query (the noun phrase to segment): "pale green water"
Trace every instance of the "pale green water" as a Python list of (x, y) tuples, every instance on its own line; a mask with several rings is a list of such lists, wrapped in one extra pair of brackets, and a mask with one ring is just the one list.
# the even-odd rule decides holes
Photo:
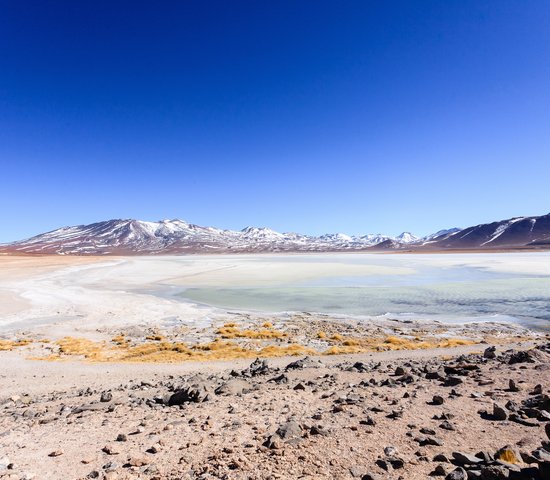
[[(339, 256), (338, 261), (413, 268), (414, 273), (407, 275), (336, 276), (311, 279), (291, 284), (250, 287), (248, 286), (189, 288), (182, 293), (184, 297), (195, 302), (229, 309), (273, 312), (290, 311), (301, 311), (372, 316), (387, 315), (399, 318), (426, 318), (451, 321), (510, 320), (546, 328), (550, 325), (550, 256), (546, 254), (526, 254), (539, 257), (526, 257), (530, 262), (522, 267), (521, 257), (513, 254), (494, 254), (493, 256), (485, 255), (443, 256), (427, 255)], [(309, 257), (300, 256), (263, 259), (259, 256), (257, 261), (286, 262), (295, 269), (298, 262), (323, 261), (323, 256)]]

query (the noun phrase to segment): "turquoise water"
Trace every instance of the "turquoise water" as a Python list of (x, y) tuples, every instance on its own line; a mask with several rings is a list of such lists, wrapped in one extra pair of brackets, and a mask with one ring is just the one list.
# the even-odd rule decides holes
[[(437, 265), (437, 261), (424, 262), (418, 258), (402, 258), (398, 255), (375, 258), (346, 258), (345, 262), (367, 262), (379, 265), (404, 266), (414, 269), (414, 273), (405, 275), (338, 276), (309, 279), (305, 281), (288, 284), (248, 287), (243, 286), (188, 288), (182, 294), (187, 300), (227, 309), (263, 311), (267, 312), (300, 311), (363, 316), (389, 316), (393, 318), (422, 318), (446, 321), (514, 321), (547, 329), (550, 325), (550, 267), (548, 275), (538, 273), (518, 272), (495, 271), (484, 266), (473, 266), (467, 262), (442, 265)], [(550, 256), (541, 256), (539, 260), (550, 265)], [(288, 257), (280, 260), (295, 264), (296, 260)]]

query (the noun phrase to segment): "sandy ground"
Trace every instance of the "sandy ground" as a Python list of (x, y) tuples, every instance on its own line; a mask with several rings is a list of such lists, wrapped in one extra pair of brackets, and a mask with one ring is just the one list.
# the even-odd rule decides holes
[[(549, 346), (540, 341), (536, 350), (531, 342), (513, 345), (518, 350), (497, 349), (495, 358), (480, 355), (456, 356), (472, 348), (382, 353), (303, 359), (271, 359), (265, 363), (244, 361), (161, 366), (148, 365), (138, 370), (127, 365), (42, 364), (36, 371), (23, 366), (15, 352), (2, 357), (10, 372), (2, 377), (2, 385), (9, 385), (0, 401), (0, 478), (19, 479), (260, 479), (425, 479), (437, 469), (443, 476), (463, 466), (476, 473), (498, 470), (503, 476), (479, 478), (510, 478), (510, 471), (523, 471), (521, 478), (545, 480), (549, 463), (544, 461), (545, 424), (549, 421), (547, 380), (550, 367)], [(461, 454), (473, 455), (481, 451), (484, 455), (475, 465), (461, 463)], [(531, 357), (512, 358), (526, 349)], [(505, 445), (512, 454), (497, 453)], [(517, 388), (510, 389), (510, 379)]]

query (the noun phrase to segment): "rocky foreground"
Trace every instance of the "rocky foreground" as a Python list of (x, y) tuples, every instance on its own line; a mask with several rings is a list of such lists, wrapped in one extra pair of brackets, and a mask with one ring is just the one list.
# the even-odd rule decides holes
[(485, 349), (483, 353), (382, 362), (372, 355), (362, 354), (350, 359), (304, 357), (297, 360), (256, 360), (244, 369), (219, 372), (160, 376), (154, 381), (131, 381), (107, 390), (84, 388), (39, 395), (0, 396), (0, 479), (214, 479), (274, 479), (278, 478), (383, 479), (543, 479), (550, 479), (550, 399), (547, 386), (550, 372), (550, 344), (540, 339), (535, 347), (525, 350)]

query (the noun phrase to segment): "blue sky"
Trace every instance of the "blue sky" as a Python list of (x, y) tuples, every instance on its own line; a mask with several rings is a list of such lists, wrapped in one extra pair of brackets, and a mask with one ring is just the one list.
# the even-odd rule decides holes
[(312, 234), (331, 232), (396, 234), (405, 229), (422, 235), (445, 227), (464, 226), (515, 216), (550, 212), (550, 1), (455, 0), (444, 1), (289, 1), (269, 2), (243, 1), (160, 2), (118, 1), (12, 1), (0, 4), (0, 241), (12, 241), (61, 226), (115, 218), (163, 219), (180, 218), (199, 224), (238, 229), (250, 224)]

